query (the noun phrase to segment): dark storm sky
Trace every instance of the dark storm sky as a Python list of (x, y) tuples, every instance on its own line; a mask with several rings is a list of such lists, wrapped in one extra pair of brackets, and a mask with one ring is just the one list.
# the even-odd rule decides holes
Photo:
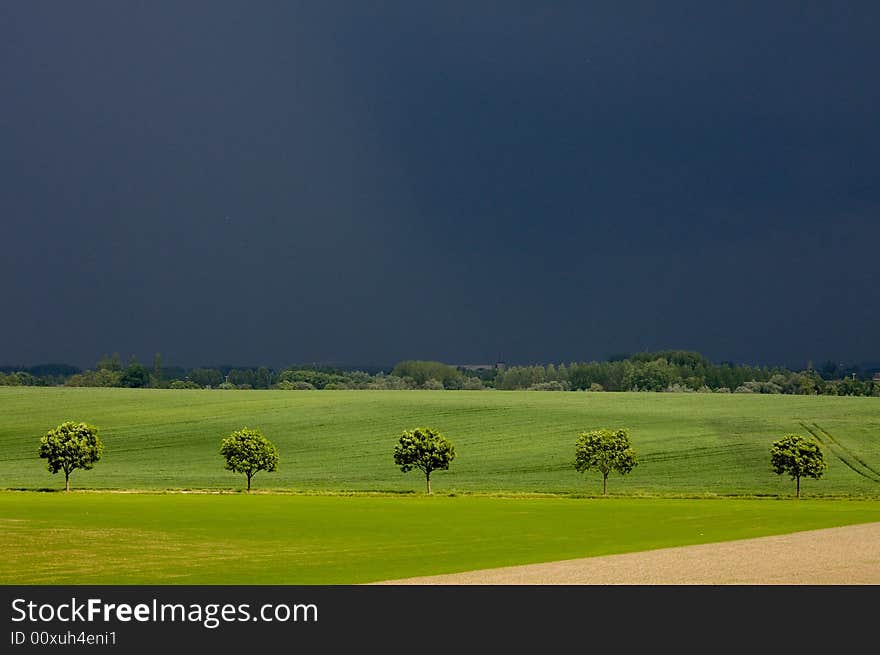
[(64, 361), (89, 367), (105, 351), (148, 358), (160, 350), (166, 362), (187, 365), (226, 363), (281, 365), (311, 361), (385, 364), (404, 358), (434, 358), (452, 362), (586, 360), (618, 352), (674, 347), (700, 350), (713, 359), (803, 366), (808, 359), (880, 360), (880, 183), (877, 176), (880, 151), (880, 4), (850, 2), (345, 2), (19, 2), (0, 5), (0, 307), (0, 364)]

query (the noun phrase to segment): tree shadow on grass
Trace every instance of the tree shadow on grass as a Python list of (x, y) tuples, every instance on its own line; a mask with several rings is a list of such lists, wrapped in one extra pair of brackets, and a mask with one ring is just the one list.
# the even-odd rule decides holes
[(29, 492), (52, 493), (63, 492), (63, 489), (47, 488), (25, 488), (6, 488), (5, 491), (20, 491)]

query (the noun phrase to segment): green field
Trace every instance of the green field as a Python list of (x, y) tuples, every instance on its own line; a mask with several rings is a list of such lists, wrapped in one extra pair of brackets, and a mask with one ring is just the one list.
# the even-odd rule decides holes
[(0, 584), (346, 584), (720, 541), (880, 520), (880, 500), (654, 499), (504, 498), (481, 496), (311, 496), (276, 494), (169, 494), (85, 493), (64, 494), (0, 492), (0, 548)]
[[(385, 391), (180, 391), (64, 388), (0, 388), (0, 488), (29, 490), (0, 492), (0, 584), (96, 583), (121, 584), (320, 584), (353, 583), (735, 539), (880, 520), (880, 399), (748, 395)], [(50, 475), (36, 453), (41, 434), (65, 420), (82, 420), (98, 425), (107, 449), (93, 471), (75, 471), (71, 478), (76, 494), (37, 493), (33, 490), (63, 488), (63, 477)], [(572, 470), (574, 444), (579, 430), (628, 426), (641, 463), (630, 476), (610, 478), (611, 499), (589, 498), (602, 490), (598, 474), (585, 478)], [(436, 426), (455, 442), (458, 455), (450, 471), (434, 474), (435, 497), (423, 497), (420, 475), (400, 473), (391, 458), (399, 431), (418, 425)], [(255, 477), (255, 489), (295, 493), (209, 493), (242, 488), (245, 478), (225, 471), (218, 451), (221, 438), (241, 426), (258, 427), (279, 447), (280, 471)], [(770, 472), (768, 447), (781, 434), (808, 429), (822, 440), (829, 465), (824, 479), (803, 481), (804, 500), (792, 501), (793, 482)], [(160, 493), (99, 493), (86, 490), (153, 490)], [(208, 493), (166, 493), (162, 490), (202, 490)], [(786, 500), (724, 497), (761, 495)]]
[(40, 436), (63, 420), (83, 420), (99, 426), (106, 447), (105, 458), (91, 471), (76, 471), (71, 477), (73, 489), (230, 489), (243, 487), (245, 478), (225, 471), (218, 450), (221, 437), (245, 425), (260, 428), (278, 447), (281, 457), (278, 473), (256, 475), (254, 488), (308, 491), (422, 491), (424, 483), (416, 471), (405, 475), (393, 465), (391, 453), (400, 431), (417, 425), (437, 426), (456, 444), (458, 457), (448, 472), (437, 472), (432, 479), (435, 492), (600, 493), (602, 484), (598, 474), (585, 478), (572, 469), (577, 432), (594, 427), (628, 426), (641, 463), (630, 476), (609, 478), (611, 494), (728, 495), (789, 495), (795, 486), (786, 476), (774, 476), (769, 467), (769, 444), (786, 432), (815, 432), (823, 441), (829, 466), (823, 479), (802, 481), (804, 496), (839, 495), (880, 497), (880, 398), (721, 394), (375, 391), (194, 391), (0, 387), (0, 489), (63, 489), (63, 475), (50, 475), (36, 453)]

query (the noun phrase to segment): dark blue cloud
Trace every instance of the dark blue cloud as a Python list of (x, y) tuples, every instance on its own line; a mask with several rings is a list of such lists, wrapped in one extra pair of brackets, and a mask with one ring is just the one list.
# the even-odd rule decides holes
[(407, 356), (462, 360), (556, 361), (602, 357), (612, 352), (665, 347), (698, 348), (714, 359), (800, 364), (811, 358), (876, 359), (871, 328), (880, 322), (876, 252), (880, 190), (874, 170), (880, 149), (877, 10), (871, 3), (736, 3), (726, 8), (698, 3), (459, 3), (384, 3), (381, 8), (353, 3), (207, 3), (127, 5), (85, 2), (68, 5), (33, 3), (4, 7), (0, 26), (0, 83), (7, 92), (0, 113), (0, 195), (4, 321), (0, 322), (0, 361), (29, 362), (52, 359), (88, 364), (103, 352), (165, 353), (165, 360), (189, 364), (232, 361), (279, 365), (295, 361), (390, 362)]

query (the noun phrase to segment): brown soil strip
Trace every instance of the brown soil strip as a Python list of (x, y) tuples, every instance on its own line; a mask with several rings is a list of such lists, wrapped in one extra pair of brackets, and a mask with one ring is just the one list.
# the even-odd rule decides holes
[(662, 549), (635, 553), (587, 558), (388, 581), (375, 584), (456, 585), (824, 585), (880, 585), (880, 523), (865, 524), (744, 540)]

